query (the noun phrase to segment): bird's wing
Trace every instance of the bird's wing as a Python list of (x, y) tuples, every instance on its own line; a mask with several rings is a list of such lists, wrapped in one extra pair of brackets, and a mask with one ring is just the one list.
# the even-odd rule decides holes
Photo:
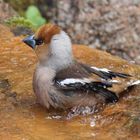
[[(69, 90), (80, 91), (91, 91), (88, 93), (94, 93), (92, 92), (99, 94), (104, 97), (105, 97), (106, 100), (110, 102), (114, 102), (118, 100), (118, 98), (115, 93), (109, 90), (108, 88), (112, 87), (112, 82), (105, 80), (108, 79), (112, 79), (112, 78), (117, 76), (119, 77), (126, 78), (127, 76), (127, 74), (117, 73), (110, 71), (106, 69), (101, 69), (93, 67), (89, 67), (83, 64), (81, 64), (77, 62), (74, 63), (67, 68), (62, 70), (57, 73), (56, 72), (56, 76), (54, 80), (56, 85), (61, 89), (69, 91)], [(99, 75), (98, 80), (93, 78), (93, 74)], [(103, 78), (104, 80), (102, 80)]]
[(114, 72), (105, 68), (98, 68), (93, 66), (91, 67), (87, 65), (81, 63), (81, 66), (85, 68), (89, 73), (92, 73), (97, 75), (103, 79), (107, 80), (110, 79), (118, 77), (122, 78), (126, 78), (131, 77), (129, 76), (131, 75), (117, 72)]

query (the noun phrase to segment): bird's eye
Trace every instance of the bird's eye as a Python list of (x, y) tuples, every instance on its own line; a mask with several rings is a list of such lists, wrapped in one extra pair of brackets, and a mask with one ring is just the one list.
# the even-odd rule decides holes
[(35, 39), (36, 43), (36, 45), (41, 45), (43, 42), (43, 40), (41, 39)]

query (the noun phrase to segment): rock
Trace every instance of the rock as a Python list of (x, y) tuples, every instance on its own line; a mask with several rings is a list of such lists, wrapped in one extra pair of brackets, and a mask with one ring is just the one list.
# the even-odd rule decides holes
[(13, 16), (17, 16), (17, 14), (13, 8), (8, 4), (6, 3), (2, 0), (0, 0), (0, 23), (4, 23), (5, 20), (11, 18)]
[[(58, 0), (60, 1), (55, 0), (49, 1), (51, 0), (35, 0), (37, 1), (30, 0), (18, 1), (12, 0), (14, 1), (5, 0), (10, 3), (14, 9), (23, 15), (24, 10), (27, 9), (28, 5), (34, 4), (39, 8), (43, 16), (48, 20), (57, 23), (65, 29), (71, 37), (74, 43), (83, 44), (87, 45), (94, 48), (98, 48), (104, 50), (111, 53), (111, 54), (119, 56), (125, 59), (135, 61), (138, 65), (140, 62), (138, 58), (140, 53), (140, 46), (139, 48), (140, 43), (139, 39), (140, 31), (140, 19), (139, 15), (140, 9), (140, 0), (121, 0), (123, 1), (112, 0), (108, 1), (108, 0), (97, 1), (93, 0), (86, 1), (74, 0), (76, 1), (66, 0), (68, 1), (62, 0)], [(17, 30), (16, 33), (17, 35)]]
[[(23, 36), (15, 37), (10, 31), (10, 29), (0, 24), (0, 40), (1, 44), (0, 49), (0, 77), (10, 80), (11, 89), (3, 95), (0, 91), (0, 132), (1, 139), (53, 139), (73, 139), (74, 136), (78, 139), (95, 139), (99, 140), (104, 139), (139, 139), (139, 133), (140, 127), (139, 123), (140, 113), (140, 100), (139, 96), (140, 86), (131, 89), (129, 92), (125, 91), (122, 95), (118, 103), (114, 104), (110, 104), (106, 106), (102, 111), (86, 117), (82, 116), (68, 120), (64, 119), (65, 112), (61, 112), (58, 110), (47, 110), (40, 106), (35, 104), (35, 98), (32, 89), (32, 77), (34, 70), (34, 66), (36, 63), (36, 57), (34, 51), (29, 47), (22, 42)], [(106, 67), (112, 70), (117, 71), (128, 73), (133, 75), (135, 79), (140, 79), (140, 67), (132, 63), (126, 61), (118, 57), (113, 56), (106, 52), (95, 49), (90, 48), (84, 45), (73, 45), (73, 49), (74, 55), (78, 60), (83, 62), (87, 62), (92, 65), (100, 67)], [(56, 132), (54, 136), (54, 131)], [(86, 109), (89, 111), (89, 108)], [(89, 53), (91, 57), (89, 57)]]
[[(115, 0), (107, 1), (108, 0), (101, 1), (97, 1), (93, 0), (85, 1), (76, 0), (71, 2), (70, 0), (67, 1), (63, 0), (58, 1), (54, 0), (53, 3), (53, 8), (51, 5), (51, 8), (47, 10), (51, 12), (51, 17), (49, 13), (50, 20), (57, 23), (65, 29), (69, 34), (71, 36), (74, 43), (89, 45), (89, 46), (94, 47), (105, 50), (115, 55), (117, 55), (123, 58), (128, 60), (132, 60), (136, 61), (136, 63), (140, 64), (140, 60), (136, 58), (139, 57), (140, 51), (140, 43), (139, 39), (140, 31), (140, 19), (139, 15), (140, 9), (140, 1), (138, 0), (127, 0), (119, 1)], [(72, 12), (69, 14), (70, 10)], [(97, 42), (98, 39), (98, 44)]]
[(0, 88), (7, 89), (11, 86), (10, 85), (8, 79), (3, 79), (5, 80), (0, 80)]
[(16, 98), (17, 94), (16, 92), (7, 92), (6, 95), (7, 97)]
[(6, 94), (2, 93), (0, 95), (0, 101), (4, 99), (5, 99), (5, 95)]
[(34, 32), (30, 29), (26, 27), (22, 26), (19, 26), (11, 28), (11, 30), (15, 36), (26, 35), (32, 35), (33, 33)]

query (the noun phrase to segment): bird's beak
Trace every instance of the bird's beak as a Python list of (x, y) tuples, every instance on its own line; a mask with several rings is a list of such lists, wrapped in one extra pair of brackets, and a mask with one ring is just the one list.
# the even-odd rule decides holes
[(22, 40), (22, 41), (33, 49), (35, 49), (36, 45), (36, 42), (34, 38), (34, 35), (30, 35), (32, 36), (29, 36)]

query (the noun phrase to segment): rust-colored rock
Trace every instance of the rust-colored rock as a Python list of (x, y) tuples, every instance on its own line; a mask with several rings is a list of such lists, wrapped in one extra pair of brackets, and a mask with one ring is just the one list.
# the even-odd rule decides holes
[[(1, 139), (11, 140), (28, 139), (34, 140), (35, 139), (55, 139), (59, 140), (66, 139), (94, 139), (101, 140), (110, 139), (114, 140), (119, 139), (133, 139), (138, 140), (140, 131), (140, 103), (139, 92), (140, 90), (139, 86), (132, 89), (131, 88), (131, 92), (125, 92), (125, 96), (122, 97), (119, 102), (115, 104), (111, 104), (107, 105), (103, 111), (87, 117), (80, 116), (69, 121), (64, 119), (65, 113), (57, 111), (50, 110), (49, 112), (40, 106), (35, 102), (35, 98), (32, 89), (32, 75), (34, 70), (34, 66), (36, 62), (36, 57), (34, 51), (30, 48), (25, 45), (21, 41), (23, 37), (15, 37), (6, 26), (0, 25), (0, 30), (3, 32), (0, 32), (0, 79), (8, 79), (10, 86), (7, 90), (0, 89), (0, 135)], [(87, 47), (80, 45), (74, 45), (73, 49), (75, 57), (76, 57), (81, 61), (85, 61), (93, 65), (100, 67), (106, 67), (116, 71), (120, 71), (129, 73), (133, 75), (136, 79), (140, 79), (140, 67), (113, 56), (105, 52), (100, 51), (95, 49), (91, 49)], [(89, 58), (88, 54), (93, 54), (93, 57)]]

